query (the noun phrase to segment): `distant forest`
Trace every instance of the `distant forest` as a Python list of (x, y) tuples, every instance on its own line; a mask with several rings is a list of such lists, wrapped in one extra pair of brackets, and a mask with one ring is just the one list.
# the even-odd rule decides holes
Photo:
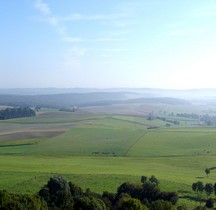
[(0, 120), (3, 120), (15, 118), (30, 117), (35, 116), (36, 114), (36, 112), (32, 109), (28, 107), (21, 107), (19, 108), (7, 108), (3, 110), (0, 110)]

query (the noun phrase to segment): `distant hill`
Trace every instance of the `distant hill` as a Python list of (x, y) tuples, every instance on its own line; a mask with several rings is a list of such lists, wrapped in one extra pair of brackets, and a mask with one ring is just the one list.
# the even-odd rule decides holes
[(80, 93), (97, 92), (102, 92), (104, 91), (99, 89), (93, 88), (89, 89), (87, 88), (10, 88), (12, 89), (8, 88), (10, 89), (0, 89), (0, 96), (1, 94), (16, 95), (43, 95), (58, 94), (75, 93)]
[(98, 102), (102, 102), (106, 101), (106, 103), (109, 101), (118, 100), (122, 100), (126, 99), (125, 93), (69, 93), (65, 94), (61, 94), (41, 95), (0, 95), (0, 105), (11, 106), (30, 106), (32, 107), (37, 106), (51, 108), (58, 108), (75, 106), (79, 106), (91, 104), (97, 104)]
[(126, 103), (145, 103), (158, 104), (158, 103), (162, 104), (179, 105), (190, 104), (190, 102), (186, 100), (182, 99), (167, 97), (156, 97), (152, 98), (142, 98), (127, 100)]
[(173, 98), (167, 97), (142, 98), (128, 99), (127, 95), (131, 93), (127, 93), (121, 92), (123, 93), (114, 92), (110, 93), (106, 92), (100, 93), (72, 93), (62, 94), (40, 95), (0, 95), (0, 105), (8, 106), (23, 107), (25, 106), (36, 107), (36, 106), (50, 108), (59, 108), (77, 106), (105, 106), (115, 104), (121, 104), (144, 103), (149, 103), (156, 104), (160, 103), (165, 104), (184, 104), (189, 103), (187, 100)]
[(163, 97), (171, 97), (175, 98), (192, 99), (197, 99), (216, 98), (216, 89), (201, 89), (179, 90), (165, 89), (143, 88), (109, 88), (105, 89), (93, 88), (13, 88), (9, 89), (0, 89), (0, 95), (4, 94), (5, 95), (51, 95), (73, 93), (125, 93), (129, 93), (133, 95), (132, 98), (142, 98)]
[(120, 104), (143, 103), (147, 103), (178, 104), (185, 104), (191, 102), (211, 104), (216, 104), (216, 89), (182, 90), (151, 89), (149, 88), (128, 88), (106, 89), (99, 89), (77, 88), (66, 89), (50, 88), (41, 88), (31, 89), (26, 88), (22, 89), (0, 89), (0, 105), (7, 106), (37, 106), (51, 108), (62, 108), (74, 106), (104, 106), (114, 104)]

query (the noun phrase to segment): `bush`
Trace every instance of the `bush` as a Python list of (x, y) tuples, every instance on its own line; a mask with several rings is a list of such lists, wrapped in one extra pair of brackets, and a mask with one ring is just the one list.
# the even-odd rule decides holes
[(140, 200), (133, 198), (123, 198), (120, 203), (120, 204), (119, 208), (116, 209), (120, 210), (148, 210), (148, 208), (140, 202)]
[(154, 210), (173, 210), (175, 209), (171, 203), (172, 202), (161, 200), (156, 200), (158, 201), (154, 201), (151, 205), (151, 208), (149, 209)]
[(0, 191), (0, 209), (3, 210), (13, 209), (16, 210), (23, 210), (27, 209), (36, 210), (47, 210), (47, 206), (45, 202), (39, 197), (35, 195), (20, 195), (6, 192), (8, 191)]
[(81, 196), (75, 199), (74, 209), (87, 210), (105, 210), (106, 208), (106, 207), (103, 201), (99, 199), (92, 197), (85, 196)]

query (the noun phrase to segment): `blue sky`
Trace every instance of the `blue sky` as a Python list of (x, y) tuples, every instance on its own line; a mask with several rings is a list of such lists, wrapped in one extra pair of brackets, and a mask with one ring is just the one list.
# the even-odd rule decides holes
[(12, 0), (0, 1), (0, 24), (1, 28), (0, 39), (0, 67), (1, 79), (0, 88), (47, 87), (61, 87), (65, 88), (80, 87), (101, 88), (132, 87), (169, 88), (180, 89), (203, 88), (216, 88), (216, 0), (183, 0), (179, 1), (169, 0), (111, 0), (107, 1), (95, 0), (20, 0), (16, 3)]

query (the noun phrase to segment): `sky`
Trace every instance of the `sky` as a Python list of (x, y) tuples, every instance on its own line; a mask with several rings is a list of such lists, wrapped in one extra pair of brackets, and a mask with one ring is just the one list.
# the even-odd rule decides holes
[(183, 0), (179, 1), (169, 0), (61, 0), (1, 0), (0, 5), (0, 73), (1, 79), (0, 88), (45, 88), (49, 87), (66, 88), (80, 87), (85, 88), (154, 88), (179, 89), (216, 88), (216, 0)]

